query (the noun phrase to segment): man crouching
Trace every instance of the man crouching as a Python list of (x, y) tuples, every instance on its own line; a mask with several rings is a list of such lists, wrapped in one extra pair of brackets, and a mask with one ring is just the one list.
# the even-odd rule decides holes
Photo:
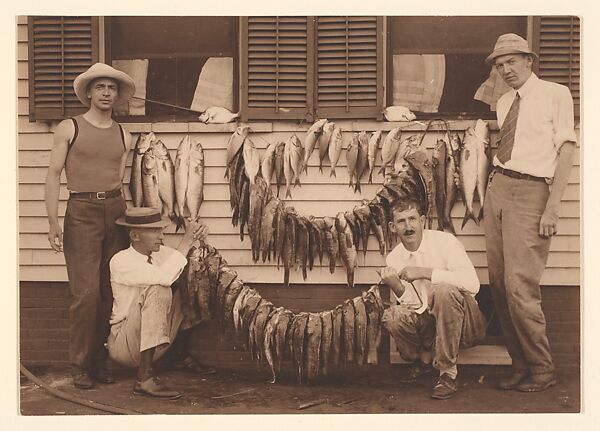
[[(110, 321), (111, 329), (107, 342), (110, 359), (125, 366), (139, 367), (133, 392), (163, 399), (175, 399), (181, 397), (181, 393), (166, 387), (156, 377), (152, 366), (159, 358), (163, 357), (174, 341), (179, 331), (183, 317), (180, 294), (174, 294), (171, 285), (177, 280), (187, 264), (186, 256), (195, 239), (204, 242), (208, 232), (207, 227), (198, 223), (190, 222), (178, 248), (174, 249), (163, 245), (163, 229), (171, 223), (167, 218), (162, 217), (158, 209), (138, 207), (129, 209), (115, 223), (129, 228), (130, 247), (116, 254), (110, 262), (111, 281), (113, 293), (113, 307)], [(188, 368), (201, 368), (199, 364), (194, 363), (192, 358), (188, 356), (184, 361)]]
[(384, 312), (382, 323), (394, 338), (399, 354), (403, 359), (412, 363), (410, 376), (413, 380), (421, 374), (431, 369), (431, 359), (435, 369), (439, 370), (440, 375), (432, 393), (432, 399), (449, 399), (457, 390), (456, 376), (459, 347), (473, 346), (485, 336), (486, 324), (474, 296), (479, 290), (479, 280), (462, 244), (450, 233), (424, 229), (425, 219), (418, 202), (407, 200), (395, 207), (390, 225), (390, 230), (402, 240), (386, 257), (387, 267), (381, 271), (382, 279), (399, 299), (397, 305), (393, 305)]

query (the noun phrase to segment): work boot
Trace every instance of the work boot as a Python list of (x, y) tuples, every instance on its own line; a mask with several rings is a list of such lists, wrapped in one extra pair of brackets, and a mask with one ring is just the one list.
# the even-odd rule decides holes
[(435, 386), (434, 386), (431, 398), (443, 400), (448, 399), (455, 393), (457, 392), (457, 384), (456, 379), (451, 378), (448, 374), (444, 373), (439, 378)]
[(115, 379), (110, 369), (109, 369), (104, 361), (98, 363), (94, 370), (92, 374), (94, 379), (100, 383), (111, 384), (115, 382)]
[(180, 392), (170, 389), (161, 383), (158, 378), (154, 376), (142, 381), (137, 380), (134, 386), (133, 392), (137, 394), (148, 396), (159, 399), (170, 400), (174, 400), (179, 398), (183, 395)]
[(516, 386), (516, 389), (522, 392), (538, 392), (543, 391), (556, 384), (556, 379), (554, 373), (546, 373), (542, 374), (535, 374), (531, 375), (526, 379)]
[(94, 388), (94, 383), (90, 375), (87, 371), (80, 371), (73, 374), (72, 377), (73, 385), (80, 389), (90, 389)]
[(174, 361), (169, 367), (174, 370), (185, 371), (191, 372), (200, 375), (210, 375), (216, 373), (216, 369), (207, 365), (202, 364), (197, 361), (191, 356), (187, 356), (187, 357), (183, 359), (178, 361)]
[(416, 381), (420, 377), (430, 373), (434, 370), (433, 366), (430, 364), (423, 363), (419, 361), (419, 362), (414, 363), (410, 366), (407, 374), (398, 380), (402, 383), (411, 383)]
[(522, 382), (528, 377), (528, 373), (524, 370), (515, 370), (510, 376), (502, 380), (497, 384), (497, 388), (501, 390), (512, 390), (516, 388)]

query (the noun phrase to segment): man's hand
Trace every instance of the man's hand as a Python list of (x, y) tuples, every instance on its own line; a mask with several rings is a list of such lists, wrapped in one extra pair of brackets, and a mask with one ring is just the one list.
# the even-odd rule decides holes
[(400, 279), (406, 281), (410, 283), (415, 280), (422, 279), (431, 279), (432, 269), (430, 268), (411, 266), (407, 266), (401, 271), (399, 275)]
[(61, 229), (59, 225), (50, 225), (48, 236), (48, 240), (50, 244), (51, 248), (57, 252), (63, 252), (63, 234)]
[(389, 267), (382, 268), (379, 274), (381, 278), (383, 283), (387, 285), (393, 292), (399, 298), (404, 294), (404, 288), (398, 272), (395, 268), (387, 266)]
[(558, 213), (557, 209), (547, 207), (544, 211), (540, 220), (539, 231), (539, 235), (544, 238), (549, 238), (557, 234)]
[(188, 220), (185, 227), (185, 236), (190, 238), (193, 241), (198, 241), (202, 244), (204, 244), (209, 232), (208, 227), (204, 223), (197, 221), (192, 220)]

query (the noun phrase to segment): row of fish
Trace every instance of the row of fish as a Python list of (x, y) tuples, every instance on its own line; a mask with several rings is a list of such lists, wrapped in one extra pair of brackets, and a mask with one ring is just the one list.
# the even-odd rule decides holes
[(188, 256), (188, 267), (181, 290), (184, 300), (186, 319), (183, 323), (183, 328), (191, 327), (197, 322), (212, 319), (218, 320), (223, 328), (230, 326), (243, 335), (246, 347), (257, 362), (266, 361), (273, 375), (273, 384), (281, 373), (284, 360), (290, 360), (299, 382), (314, 383), (320, 375), (327, 375), (331, 369), (354, 363), (360, 365), (378, 363), (378, 349), (381, 338), (381, 321), (384, 309), (378, 286), (373, 286), (359, 296), (348, 300), (333, 309), (317, 313), (307, 312), (294, 313), (265, 299), (254, 289), (243, 283), (214, 247), (204, 245), (190, 249)]
[(137, 207), (141, 206), (158, 208), (180, 227), (184, 225), (184, 218), (197, 219), (204, 196), (203, 190), (204, 184), (204, 154), (201, 144), (191, 139), (189, 135), (185, 136), (178, 146), (176, 158), (174, 163), (164, 143), (156, 138), (155, 133), (151, 132), (147, 134), (140, 134), (134, 147), (131, 175), (129, 186), (132, 198), (133, 205)]

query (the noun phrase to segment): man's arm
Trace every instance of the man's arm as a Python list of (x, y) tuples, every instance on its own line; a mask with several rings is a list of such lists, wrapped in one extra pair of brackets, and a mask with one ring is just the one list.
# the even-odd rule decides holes
[(51, 151), (50, 160), (45, 183), (45, 202), (49, 225), (48, 240), (52, 249), (58, 252), (63, 252), (63, 234), (58, 219), (58, 208), (60, 185), (60, 176), (65, 164), (69, 144), (74, 132), (74, 128), (71, 120), (63, 120), (55, 129), (53, 138), (54, 140), (53, 147)]
[(126, 149), (121, 159), (119, 171), (119, 178), (121, 179), (121, 183), (123, 183), (126, 164), (128, 155), (131, 149), (132, 139), (131, 133), (130, 133), (124, 129), (123, 128), (124, 135), (124, 139), (125, 149)]

